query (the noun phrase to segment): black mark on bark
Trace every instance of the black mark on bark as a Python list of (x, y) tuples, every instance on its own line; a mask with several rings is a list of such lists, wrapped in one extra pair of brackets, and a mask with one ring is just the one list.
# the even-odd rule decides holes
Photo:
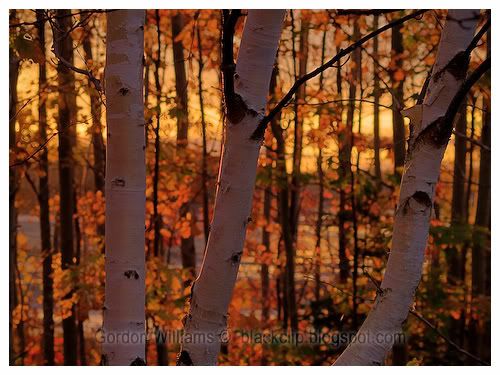
[(116, 178), (112, 180), (112, 186), (119, 187), (124, 187), (126, 183), (124, 179), (120, 178)]
[(108, 361), (107, 356), (106, 354), (102, 354), (101, 356), (100, 365), (102, 366), (106, 366), (108, 365)]
[(466, 51), (461, 51), (454, 56), (448, 63), (448, 64), (434, 75), (433, 80), (438, 81), (446, 71), (450, 73), (457, 81), (463, 80), (466, 75), (468, 65), (469, 55)]
[(428, 193), (421, 191), (417, 191), (413, 194), (412, 198), (417, 202), (420, 204), (430, 208), (431, 206), (432, 208), (432, 202), (430, 197), (428, 194)]
[(133, 278), (132, 277), (137, 280), (138, 278), (139, 280), (139, 274), (134, 270), (128, 270), (124, 272), (124, 275), (129, 279)]
[(242, 253), (243, 253), (241, 250), (240, 252), (234, 253), (231, 257), (231, 261), (232, 265), (238, 265), (241, 259)]
[(131, 91), (127, 88), (123, 87), (119, 89), (119, 91), (120, 95), (125, 96)]
[(189, 354), (186, 350), (182, 350), (179, 354), (176, 362), (176, 366), (192, 366), (194, 365), (191, 359)]
[(132, 361), (130, 365), (133, 366), (146, 366), (146, 364), (145, 360), (139, 357), (138, 357), (133, 361)]

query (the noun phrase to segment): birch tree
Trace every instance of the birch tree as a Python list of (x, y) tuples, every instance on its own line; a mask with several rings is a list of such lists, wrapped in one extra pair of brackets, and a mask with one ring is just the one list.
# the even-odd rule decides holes
[(249, 223), (257, 164), (261, 142), (250, 138), (264, 115), (264, 109), (284, 16), (284, 10), (249, 10), (235, 68), (232, 55), (232, 34), (237, 18), (235, 11), (225, 18), (223, 37), (223, 47), (224, 95), (227, 116), (225, 140), (219, 170), (213, 219), (203, 262), (199, 275), (192, 287), (189, 313), (185, 318), (184, 335), (178, 365), (215, 365), (226, 327), (228, 306), (230, 301), (238, 270), (243, 249), (247, 224)]
[(117, 365), (145, 365), (145, 238), (144, 234), (145, 212), (145, 144), (143, 98), (143, 56), (144, 24), (145, 14), (143, 10), (118, 10), (107, 14), (106, 74), (105, 87), (107, 102), (106, 118), (108, 130), (105, 186), (106, 194), (106, 232), (105, 236), (106, 260), (105, 266), (106, 274), (102, 356), (102, 364)]
[(383, 364), (386, 355), (394, 343), (394, 339), (400, 332), (413, 301), (415, 291), (420, 281), (436, 185), (439, 175), (441, 162), (451, 133), (451, 124), (444, 121), (449, 113), (449, 108), (461, 86), (466, 74), (470, 53), (469, 46), (473, 38), (479, 10), (450, 10), (442, 34), (434, 66), (423, 104), (404, 111), (404, 115), (411, 118), (411, 131), (408, 152), (401, 183), (399, 203), (395, 216), (391, 251), (384, 278), (379, 290), (375, 304), (356, 336), (335, 363), (337, 365), (362, 365)]

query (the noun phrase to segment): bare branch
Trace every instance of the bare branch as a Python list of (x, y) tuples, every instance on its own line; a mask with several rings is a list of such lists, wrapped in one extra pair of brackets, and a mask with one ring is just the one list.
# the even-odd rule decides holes
[[(93, 84), (98, 92), (102, 92), (102, 88), (100, 80), (96, 78), (93, 74), (91, 70), (81, 69), (75, 66), (62, 57), (59, 50), (58, 41), (56, 38), (53, 38), (52, 51), (56, 57), (59, 61), (61, 63), (67, 68), (77, 73), (82, 74), (88, 77), (88, 78)], [(54, 36), (56, 35), (55, 28), (57, 28), (53, 21), (51, 17), (47, 17), (52, 30)]]
[(299, 78), (280, 101), (261, 121), (252, 135), (252, 139), (259, 140), (263, 138), (267, 125), (273, 117), (277, 115), (290, 100), (291, 100), (295, 93), (304, 83), (318, 75), (322, 72), (331, 67), (343, 57), (349, 54), (361, 46), (368, 41), (385, 31), (393, 28), (411, 19), (413, 19), (427, 12), (425, 9), (416, 11), (406, 16), (391, 22), (376, 30), (366, 35), (357, 41), (350, 45), (345, 49), (341, 49), (339, 53), (327, 62), (314, 70)]

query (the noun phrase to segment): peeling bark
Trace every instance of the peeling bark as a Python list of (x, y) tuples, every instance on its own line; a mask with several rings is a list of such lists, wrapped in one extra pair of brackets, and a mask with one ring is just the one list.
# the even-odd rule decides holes
[[(185, 317), (184, 334), (178, 364), (215, 365), (226, 328), (227, 312), (238, 270), (251, 208), (260, 142), (250, 139), (263, 115), (273, 65), (279, 40), (284, 11), (280, 10), (249, 10), (242, 39), (234, 80), (234, 91), (244, 102), (245, 113), (240, 121), (232, 121), (236, 117), (230, 116), (226, 125), (226, 135), (219, 172), (214, 215), (203, 262), (199, 275), (193, 285), (189, 314)], [(231, 104), (227, 103), (229, 113)]]
[[(448, 107), (461, 86), (463, 74), (457, 75), (455, 71), (443, 70), (455, 56), (465, 50), (473, 39), (478, 11), (470, 10), (450, 10), (448, 19), (443, 30), (431, 81), (428, 87), (423, 104), (404, 113), (411, 118), (412, 129), (409, 150), (401, 183), (399, 206), (395, 214), (392, 247), (381, 288), (383, 293), (378, 295), (374, 306), (353, 341), (337, 360), (335, 365), (360, 365), (383, 364), (386, 355), (395, 342), (391, 339), (381, 340), (367, 340), (367, 336), (373, 339), (378, 334), (388, 335), (392, 338), (397, 337), (406, 318), (412, 303), (415, 291), (420, 281), (435, 189), (439, 175), (441, 162), (451, 130), (440, 121), (447, 113)], [(466, 72), (468, 63), (461, 67)]]
[(145, 248), (144, 237), (145, 209), (145, 147), (143, 98), (143, 64), (144, 10), (118, 10), (107, 14), (106, 81), (107, 111), (106, 115), (108, 127), (106, 170), (106, 278), (102, 352), (104, 365), (145, 365)]

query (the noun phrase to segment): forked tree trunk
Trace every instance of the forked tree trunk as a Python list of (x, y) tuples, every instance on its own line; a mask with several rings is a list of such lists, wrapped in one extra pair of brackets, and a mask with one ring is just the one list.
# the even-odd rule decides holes
[(107, 101), (107, 123), (108, 127), (106, 169), (106, 275), (102, 357), (103, 364), (116, 365), (145, 365), (145, 239), (144, 231), (145, 215), (145, 144), (143, 99), (143, 72), (144, 10), (118, 10), (107, 14), (106, 80), (105, 85)]
[[(440, 120), (446, 113), (466, 74), (468, 63), (468, 56), (464, 52), (473, 39), (478, 11), (470, 10), (450, 10), (448, 19), (443, 30), (436, 61), (423, 105), (419, 105), (407, 111), (412, 121), (413, 126), (409, 150), (401, 185), (399, 204), (395, 216), (392, 247), (383, 281), (374, 306), (353, 341), (337, 360), (335, 365), (363, 365), (382, 364), (399, 333), (406, 318), (421, 276), (425, 247), (427, 242), (432, 206), (442, 158), (452, 129), (442, 129)], [(383, 340), (375, 339), (382, 333)]]
[(226, 102), (233, 108), (228, 107), (228, 121), (226, 125), (226, 137), (219, 172), (213, 220), (203, 263), (198, 277), (193, 285), (189, 314), (185, 317), (184, 337), (178, 361), (178, 365), (215, 365), (226, 326), (227, 318), (227, 311), (236, 279), (244, 244), (246, 230), (250, 217), (257, 164), (261, 142), (250, 139), (263, 114), (284, 15), (284, 10), (249, 10), (243, 34), (234, 77), (235, 85), (234, 89), (236, 98), (226, 98)]

